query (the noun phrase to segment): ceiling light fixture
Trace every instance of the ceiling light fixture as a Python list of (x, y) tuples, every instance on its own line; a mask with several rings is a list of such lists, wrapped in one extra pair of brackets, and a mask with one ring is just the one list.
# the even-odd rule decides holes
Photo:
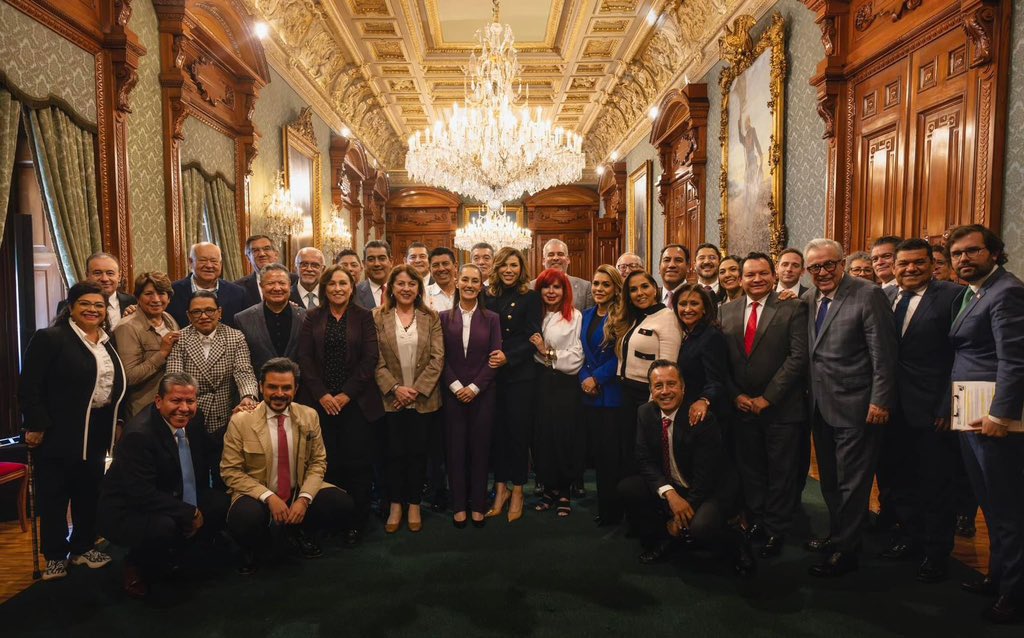
[(267, 38), (269, 34), (269, 27), (267, 23), (262, 21), (257, 21), (254, 26), (254, 32), (257, 37), (262, 40)]

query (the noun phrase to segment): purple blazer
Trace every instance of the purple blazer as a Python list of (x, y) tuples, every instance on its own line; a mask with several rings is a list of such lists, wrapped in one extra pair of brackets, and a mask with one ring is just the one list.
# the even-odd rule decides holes
[[(371, 422), (384, 416), (383, 406), (375, 381), (375, 372), (379, 355), (377, 333), (372, 313), (350, 302), (346, 310), (348, 316), (346, 331), (346, 358), (345, 365), (350, 373), (341, 390), (358, 404), (367, 420)], [(329, 309), (324, 305), (307, 312), (299, 334), (297, 352), (297, 359), (301, 372), (298, 402), (319, 409), (319, 398), (328, 393), (323, 377), (324, 371), (325, 337), (326, 325)]]
[(501, 349), (502, 345), (500, 320), (497, 314), (485, 308), (482, 303), (478, 303), (477, 309), (472, 318), (468, 348), (464, 353), (462, 338), (463, 323), (462, 314), (458, 307), (440, 313), (445, 351), (445, 363), (442, 378), (446, 391), (456, 379), (466, 386), (476, 384), (482, 395), (490, 388), (498, 370), (488, 366), (488, 359), (491, 352)]

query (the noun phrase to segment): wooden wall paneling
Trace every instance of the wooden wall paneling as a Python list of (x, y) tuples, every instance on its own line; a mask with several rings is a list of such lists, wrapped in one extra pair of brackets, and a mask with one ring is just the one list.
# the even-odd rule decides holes
[(458, 216), (462, 201), (457, 195), (436, 188), (419, 186), (400, 189), (396, 192), (383, 204), (386, 211), (386, 238), (392, 248), (395, 263), (402, 263), (409, 244), (418, 241), (425, 243), (429, 249), (442, 246), (450, 248), (457, 253), (454, 246), (454, 236), (458, 226)]
[(526, 198), (523, 202), (526, 211), (528, 227), (533, 231), (533, 243), (528, 257), (531, 279), (543, 270), (543, 245), (551, 239), (559, 239), (567, 244), (570, 259), (569, 274), (589, 280), (597, 264), (594, 257), (597, 252), (598, 234), (592, 231), (599, 212), (599, 196), (596, 191), (576, 185), (564, 185), (546, 189)]

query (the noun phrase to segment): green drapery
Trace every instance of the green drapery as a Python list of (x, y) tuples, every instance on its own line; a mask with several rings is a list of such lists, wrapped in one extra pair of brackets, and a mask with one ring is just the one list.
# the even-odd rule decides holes
[(21, 105), (9, 92), (0, 86), (0, 237), (3, 236), (8, 210), (10, 192), (12, 184), (14, 159), (17, 142)]
[(85, 278), (85, 263), (88, 256), (102, 249), (102, 238), (98, 206), (96, 163), (96, 135), (76, 125), (70, 117), (54, 106), (28, 110), (29, 131), (45, 207), (66, 282), (68, 287)]
[(215, 241), (222, 249), (223, 268), (222, 277), (230, 281), (244, 276), (235, 208), (235, 195), (234, 191), (225, 180), (216, 175), (211, 181), (206, 181), (204, 186), (206, 207), (209, 221), (215, 235)]
[(202, 229), (205, 201), (205, 180), (199, 168), (192, 167), (183, 169), (181, 176), (183, 224), (184, 236), (184, 245), (187, 252), (194, 244), (204, 239)]

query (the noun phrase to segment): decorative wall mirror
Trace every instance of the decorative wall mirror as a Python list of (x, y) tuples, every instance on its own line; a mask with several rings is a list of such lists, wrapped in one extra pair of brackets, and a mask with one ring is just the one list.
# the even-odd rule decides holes
[(283, 263), (290, 263), (299, 249), (308, 246), (322, 247), (321, 158), (312, 122), (312, 108), (306, 107), (300, 113), (297, 119), (283, 129), (283, 154), (285, 187), (290, 191), (292, 202), (302, 210), (304, 221), (304, 228), (297, 234), (291, 235), (286, 243), (282, 257)]

